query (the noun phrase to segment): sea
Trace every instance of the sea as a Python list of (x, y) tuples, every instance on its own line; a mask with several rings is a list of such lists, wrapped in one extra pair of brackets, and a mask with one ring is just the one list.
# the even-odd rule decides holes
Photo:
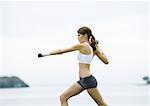
[[(59, 96), (61, 95), (63, 91), (68, 88), (69, 85), (51, 85), (47, 86), (33, 86), (26, 88), (14, 88), (0, 89), (0, 106), (60, 106)], [(108, 106), (150, 106), (150, 85), (140, 84), (109, 84), (107, 85), (108, 84), (104, 85), (98, 86), (98, 88), (100, 92)], [(68, 100), (69, 106), (97, 106), (97, 105), (94, 101), (88, 94), (86, 90)]]

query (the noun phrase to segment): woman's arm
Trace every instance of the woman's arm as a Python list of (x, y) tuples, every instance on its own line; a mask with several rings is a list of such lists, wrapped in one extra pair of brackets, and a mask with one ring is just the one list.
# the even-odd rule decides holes
[(108, 64), (109, 62), (107, 58), (104, 54), (100, 49), (98, 46), (99, 45), (96, 45), (96, 49), (95, 53), (97, 56), (103, 63)]
[(79, 50), (79, 52), (84, 45), (82, 44), (77, 44), (73, 46), (68, 48), (62, 49), (58, 49), (51, 52), (47, 54), (39, 54), (38, 57), (42, 57), (46, 56), (55, 55), (61, 54), (74, 51)]

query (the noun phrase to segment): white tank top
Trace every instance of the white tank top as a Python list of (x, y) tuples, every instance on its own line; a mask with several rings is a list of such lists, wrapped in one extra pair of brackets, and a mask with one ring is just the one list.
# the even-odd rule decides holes
[(81, 63), (90, 64), (93, 58), (93, 50), (91, 46), (87, 43), (87, 44), (89, 47), (91, 51), (91, 54), (86, 55), (88, 54), (84, 54), (80, 52), (79, 51), (78, 58), (79, 63)]

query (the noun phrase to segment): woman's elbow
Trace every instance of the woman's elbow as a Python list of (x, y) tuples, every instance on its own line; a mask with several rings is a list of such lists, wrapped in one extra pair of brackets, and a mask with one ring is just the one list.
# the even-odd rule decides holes
[(107, 65), (108, 63), (109, 65), (109, 61), (107, 60), (103, 61), (103, 63)]
[(108, 61), (104, 63), (106, 64), (106, 65), (110, 63)]

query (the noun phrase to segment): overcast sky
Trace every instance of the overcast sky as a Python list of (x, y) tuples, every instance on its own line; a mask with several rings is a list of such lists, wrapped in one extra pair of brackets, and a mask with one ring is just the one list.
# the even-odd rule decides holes
[(48, 53), (52, 50), (59, 48), (69, 47), (77, 43), (79, 43), (77, 39), (77, 30), (82, 26), (87, 26), (92, 29), (93, 34), (99, 42), (99, 45), (108, 58), (111, 64), (107, 65), (103, 64), (96, 56), (91, 65), (91, 71), (97, 78), (101, 83), (142, 83), (142, 77), (148, 74), (148, 68), (149, 64), (148, 57), (148, 15), (148, 2), (144, 1), (121, 2), (113, 1), (95, 1), (91, 1), (85, 2), (81, 1), (75, 2), (45, 1), (32, 1), (34, 2), (26, 1), (20, 1), (12, 2), (6, 1), (4, 2), (0, 2), (0, 24), (1, 22), (0, 31), (0, 76), (7, 75), (16, 75), (20, 77), (32, 85), (37, 84), (54, 84), (72, 83), (78, 80), (78, 62), (76, 56), (78, 52), (75, 52), (64, 54), (57, 56), (52, 56), (40, 59), (36, 58), (38, 53)]

